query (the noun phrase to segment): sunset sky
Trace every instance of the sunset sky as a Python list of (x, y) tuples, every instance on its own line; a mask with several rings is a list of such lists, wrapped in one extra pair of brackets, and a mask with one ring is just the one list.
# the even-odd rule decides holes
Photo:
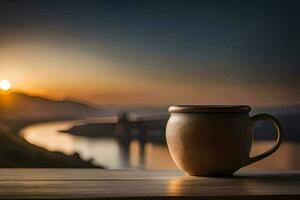
[(7, 79), (11, 81), (14, 90), (55, 98), (69, 98), (83, 100), (103, 105), (158, 105), (181, 104), (240, 104), (263, 105), (293, 104), (300, 103), (300, 11), (300, 1), (294, 1), (226, 1), (44, 1), (9, 1), (0, 1), (0, 79)]

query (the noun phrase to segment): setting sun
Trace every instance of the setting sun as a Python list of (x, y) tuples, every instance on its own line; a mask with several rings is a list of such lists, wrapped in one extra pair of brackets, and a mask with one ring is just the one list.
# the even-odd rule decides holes
[(7, 80), (3, 79), (5, 80), (1, 80), (0, 83), (0, 89), (3, 91), (7, 91), (11, 89), (11, 83)]

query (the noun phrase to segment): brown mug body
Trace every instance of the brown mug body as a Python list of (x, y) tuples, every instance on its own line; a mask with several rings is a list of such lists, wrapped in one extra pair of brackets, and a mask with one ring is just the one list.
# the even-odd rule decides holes
[[(280, 144), (280, 136), (281, 128), (279, 122), (273, 117), (267, 114), (263, 114), (252, 117), (249, 116), (250, 106), (173, 106), (169, 108), (171, 115), (167, 123), (166, 134), (167, 143), (170, 153), (177, 166), (190, 175), (206, 176), (223, 175), (231, 175), (236, 171), (242, 167), (252, 163), (265, 157), (277, 150)], [(276, 144), (268, 151), (263, 154), (250, 158), (250, 153), (253, 140), (253, 131), (254, 123), (259, 120), (269, 120), (274, 124), (278, 132), (278, 139)]]

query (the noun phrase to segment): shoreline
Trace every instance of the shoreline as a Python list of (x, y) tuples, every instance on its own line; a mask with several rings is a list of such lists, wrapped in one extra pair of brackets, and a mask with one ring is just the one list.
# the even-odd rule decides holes
[[(33, 168), (37, 167), (44, 168), (50, 167), (59, 168), (103, 168), (103, 167), (94, 165), (91, 161), (85, 161), (80, 158), (79, 154), (75, 153), (72, 155), (66, 155), (60, 152), (52, 152), (42, 147), (32, 144), (27, 141), (20, 135), (23, 129), (32, 125), (36, 125), (50, 122), (58, 121), (59, 120), (27, 120), (15, 122), (15, 123), (11, 121), (3, 125), (0, 129), (0, 167), (10, 167), (23, 168), (21, 167), (29, 168)], [(63, 119), (59, 121), (67, 121), (69, 119)], [(14, 124), (14, 126), (10, 126), (10, 124)]]

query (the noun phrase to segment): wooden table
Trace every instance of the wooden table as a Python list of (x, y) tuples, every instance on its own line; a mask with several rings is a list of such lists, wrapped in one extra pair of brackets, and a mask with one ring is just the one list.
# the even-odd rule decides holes
[(233, 177), (224, 177), (214, 178), (185, 176), (180, 171), (153, 171), (131, 170), (110, 170), (88, 169), (0, 169), (0, 199), (68, 199), (84, 198), (91, 199), (114, 198), (141, 199), (145, 198), (150, 199), (183, 199), (183, 197), (190, 199), (274, 199), (300, 199), (300, 171), (290, 171), (286, 172), (282, 171), (264, 172), (242, 172)]

